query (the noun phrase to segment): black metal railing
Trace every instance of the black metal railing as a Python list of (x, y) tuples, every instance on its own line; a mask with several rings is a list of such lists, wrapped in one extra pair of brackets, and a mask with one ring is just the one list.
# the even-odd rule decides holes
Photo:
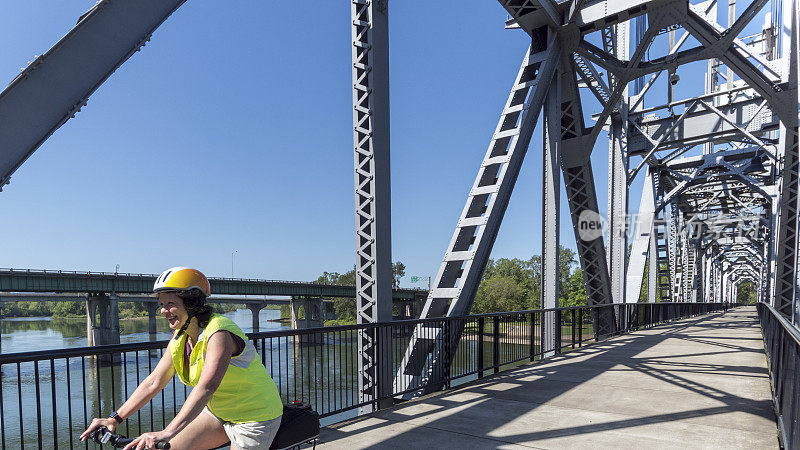
[[(725, 309), (726, 305), (705, 303), (653, 303), (564, 308), (475, 315), (461, 317), (254, 333), (249, 334), (284, 401), (299, 400), (311, 403), (328, 424), (355, 416), (359, 407), (372, 403), (373, 407), (401, 394), (452, 387), (522, 364), (583, 346), (588, 342), (673, 320)], [(0, 355), (0, 448), (41, 448), (74, 447), (95, 448), (96, 444), (82, 443), (76, 439), (93, 417), (104, 417), (117, 408), (152, 370), (164, 353), (168, 341), (153, 342), (7, 354)], [(358, 391), (359, 368), (358, 333), (369, 333), (379, 345), (379, 367), (390, 372), (393, 381), (415, 331), (430, 344), (439, 346), (444, 363), (436, 364), (437, 371), (429, 378), (400, 387), (396, 381), (390, 386), (373, 385), (373, 401), (360, 402)], [(174, 379), (146, 406), (118, 427), (118, 433), (131, 436), (147, 431), (163, 429), (179, 410), (190, 390)], [(544, 314), (555, 314), (554, 349), (544, 348), (542, 343), (551, 339), (541, 325)], [(425, 354), (416, 362), (419, 373), (429, 373), (434, 366), (433, 358)], [(614, 321), (598, 329), (597, 322), (609, 317)], [(595, 329), (612, 330), (599, 336)]]
[(765, 303), (758, 303), (757, 306), (769, 369), (774, 403), (782, 447), (788, 449), (800, 449), (800, 331), (771, 306)]

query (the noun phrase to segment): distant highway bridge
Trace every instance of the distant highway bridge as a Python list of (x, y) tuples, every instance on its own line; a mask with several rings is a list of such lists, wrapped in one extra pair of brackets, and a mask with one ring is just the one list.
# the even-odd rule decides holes
[[(47, 292), (58, 293), (111, 293), (119, 295), (140, 294), (150, 294), (157, 275), (151, 274), (92, 272), (16, 269), (0, 268), (0, 292), (37, 293)], [(310, 282), (228, 278), (209, 278), (213, 295), (264, 295), (298, 297), (341, 298), (356, 298), (356, 286), (314, 283)], [(427, 297), (427, 291), (419, 289), (397, 289), (392, 290), (392, 301), (416, 301)]]
[[(157, 275), (148, 274), (12, 269), (0, 269), (0, 303), (16, 301), (87, 301), (87, 333), (89, 345), (119, 343), (119, 323), (117, 301), (141, 302), (148, 313), (151, 333), (155, 333), (155, 323), (158, 306), (156, 298), (145, 294), (150, 294)], [(226, 278), (209, 278), (213, 295), (208, 299), (212, 302), (245, 304), (252, 314), (252, 326), (254, 330), (259, 330), (259, 311), (268, 305), (289, 304), (291, 311), (292, 328), (306, 328), (324, 325), (325, 316), (323, 299), (342, 298), (356, 298), (356, 286), (290, 281)], [(399, 318), (408, 318), (416, 316), (418, 307), (427, 296), (427, 291), (419, 289), (392, 289), (392, 303), (401, 305)], [(278, 296), (290, 298), (266, 298), (266, 296)]]

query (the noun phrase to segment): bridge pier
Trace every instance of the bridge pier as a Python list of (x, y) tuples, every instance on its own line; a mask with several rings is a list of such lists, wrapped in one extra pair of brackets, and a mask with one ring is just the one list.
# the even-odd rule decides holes
[[(292, 298), (290, 302), (291, 320), (291, 325), (292, 329), (304, 329), (324, 326), (323, 308), (324, 306), (322, 298)], [(321, 339), (321, 334), (309, 334), (300, 336), (299, 343), (303, 345), (315, 345), (320, 343)], [(301, 319), (300, 308), (302, 307), (304, 313)]]
[(338, 319), (338, 317), (335, 311), (334, 304), (331, 302), (324, 302), (323, 304), (324, 316), (324, 320), (334, 320)]
[(261, 310), (265, 307), (265, 304), (253, 304), (251, 303), (246, 305), (251, 312), (252, 318), (252, 328), (253, 332), (259, 332), (259, 314)]
[(156, 314), (160, 306), (158, 303), (148, 302), (142, 302), (143, 307), (147, 311), (148, 315), (148, 331), (150, 335), (155, 335), (157, 332), (156, 324), (157, 316)]
[[(291, 318), (291, 325), (292, 329), (298, 329), (320, 327), (324, 326), (323, 309), (323, 300), (320, 298), (292, 298), (290, 302)], [(300, 318), (300, 308), (302, 307), (304, 311), (303, 318)]]
[[(119, 319), (119, 314), (118, 301), (116, 295), (110, 296), (104, 294), (90, 293), (87, 297), (86, 307), (87, 317), (87, 342), (89, 346), (120, 344)], [(107, 364), (115, 363), (119, 363), (119, 356), (115, 357), (114, 354), (102, 354), (97, 357), (99, 362)]]

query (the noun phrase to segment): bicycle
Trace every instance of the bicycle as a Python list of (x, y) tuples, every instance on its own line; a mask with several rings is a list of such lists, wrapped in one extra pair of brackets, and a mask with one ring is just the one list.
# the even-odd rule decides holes
[[(119, 435), (112, 432), (105, 427), (101, 426), (93, 431), (88, 436), (88, 438), (99, 444), (105, 444), (107, 443), (116, 448), (121, 448), (131, 443), (135, 439), (128, 438), (125, 436)], [(156, 444), (156, 449), (170, 449), (170, 444), (166, 441), (161, 441)]]

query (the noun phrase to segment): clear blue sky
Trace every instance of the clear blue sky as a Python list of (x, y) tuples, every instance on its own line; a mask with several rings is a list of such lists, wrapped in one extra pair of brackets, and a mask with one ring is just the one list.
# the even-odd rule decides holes
[[(315, 279), (322, 271), (347, 271), (354, 263), (353, 164), (349, 1), (278, 2), (190, 0), (154, 34), (147, 46), (119, 69), (90, 99), (86, 107), (55, 134), (18, 170), (0, 195), (0, 234), (4, 236), (1, 267), (107, 271), (155, 273), (174, 265), (192, 265), (213, 276), (230, 276), (232, 251), (236, 250), (235, 276), (299, 280)], [(395, 0), (390, 3), (393, 259), (405, 262), (408, 275), (435, 275), (529, 41), (523, 32), (504, 30), (505, 12), (496, 1), (431, 2)], [(95, 2), (91, 0), (13, 2), (0, 17), (0, 76), (9, 82), (34, 55), (47, 51)], [(527, 258), (541, 250), (541, 134), (536, 131), (492, 256)], [(607, 140), (603, 132), (592, 155), (601, 210), (606, 208)], [(562, 201), (562, 242), (575, 248), (566, 202)], [(638, 198), (631, 198), (632, 210), (638, 206)]]

